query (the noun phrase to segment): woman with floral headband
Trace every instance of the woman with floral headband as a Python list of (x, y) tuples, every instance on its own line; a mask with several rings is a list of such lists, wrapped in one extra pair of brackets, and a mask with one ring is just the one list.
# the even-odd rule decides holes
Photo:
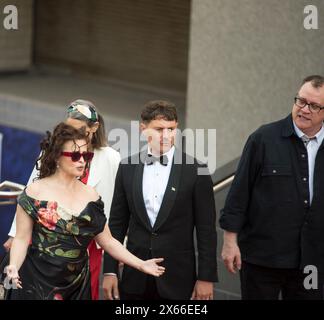
[[(86, 130), (89, 134), (89, 150), (94, 152), (94, 156), (82, 181), (83, 182), (95, 188), (103, 200), (105, 207), (105, 214), (108, 220), (114, 190), (115, 178), (120, 160), (119, 153), (107, 145), (104, 122), (102, 117), (97, 111), (95, 107), (90, 101), (78, 99), (72, 102), (67, 109), (67, 116), (66, 123), (76, 128), (86, 127)], [(92, 300), (98, 300), (99, 296), (99, 279), (101, 268), (102, 254), (102, 250), (94, 240), (89, 243), (89, 251)], [(14, 219), (9, 235), (10, 237), (4, 245), (8, 250), (10, 248), (12, 240), (15, 235), (16, 224)], [(37, 177), (38, 170), (35, 167), (29, 180), (28, 185)]]
[(91, 299), (90, 278), (87, 249), (91, 240), (95, 239), (102, 248), (117, 259), (143, 272), (156, 276), (163, 275), (165, 268), (157, 264), (164, 260), (161, 258), (144, 261), (134, 256), (120, 243), (111, 236), (104, 211), (104, 205), (101, 198), (93, 188), (81, 182), (78, 178), (85, 176), (87, 167), (94, 154), (88, 147), (88, 135), (84, 128), (76, 129), (62, 122), (41, 142), (41, 147), (39, 179), (28, 186), (18, 198), (17, 213), (17, 231), (10, 252), (10, 262), (6, 269), (7, 279), (12, 282), (12, 288), (7, 295), (7, 299), (38, 299), (42, 300), (55, 299), (63, 300), (76, 299)]

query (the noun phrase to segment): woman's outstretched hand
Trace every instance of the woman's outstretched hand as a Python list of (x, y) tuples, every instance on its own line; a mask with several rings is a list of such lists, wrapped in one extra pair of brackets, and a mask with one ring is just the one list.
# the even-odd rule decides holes
[(157, 277), (161, 276), (165, 271), (165, 268), (161, 266), (158, 265), (158, 263), (160, 263), (165, 259), (161, 258), (152, 258), (154, 259), (147, 260), (142, 263), (139, 270), (143, 272), (154, 276)]
[(20, 278), (18, 272), (18, 271), (15, 265), (8, 265), (5, 269), (9, 282), (11, 279), (12, 283), (12, 287), (15, 288), (15, 287), (18, 288), (22, 289)]

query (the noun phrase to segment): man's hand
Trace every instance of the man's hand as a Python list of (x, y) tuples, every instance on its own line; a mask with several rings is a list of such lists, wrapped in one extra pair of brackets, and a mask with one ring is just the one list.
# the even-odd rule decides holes
[(118, 279), (116, 275), (104, 275), (103, 284), (103, 291), (104, 299), (107, 300), (117, 300), (121, 297), (119, 296), (118, 283)]
[(236, 270), (240, 270), (241, 268), (241, 255), (240, 250), (237, 244), (237, 234), (232, 232), (224, 231), (224, 242), (221, 255), (227, 270), (231, 273), (235, 274)]
[(12, 244), (14, 238), (13, 237), (9, 237), (5, 243), (4, 242), (3, 246), (7, 253), (11, 248)]
[(214, 283), (205, 281), (199, 280), (197, 280), (191, 297), (192, 300), (213, 300), (213, 284)]

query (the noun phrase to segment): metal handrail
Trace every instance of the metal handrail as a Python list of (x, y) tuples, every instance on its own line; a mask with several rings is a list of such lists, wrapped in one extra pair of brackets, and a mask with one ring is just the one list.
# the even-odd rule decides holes
[(3, 181), (0, 185), (0, 199), (7, 199), (4, 201), (0, 201), (0, 205), (7, 205), (16, 204), (15, 200), (21, 193), (24, 189), (25, 187), (24, 185), (8, 181)]
[(216, 193), (220, 191), (228, 186), (233, 182), (235, 176), (234, 174), (229, 177), (221, 181), (215, 185), (213, 187), (213, 192)]

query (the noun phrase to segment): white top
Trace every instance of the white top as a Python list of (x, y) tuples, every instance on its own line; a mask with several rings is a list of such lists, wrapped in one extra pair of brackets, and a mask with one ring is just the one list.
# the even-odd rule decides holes
[[(310, 203), (312, 203), (313, 195), (314, 170), (316, 157), (318, 150), (324, 138), (324, 127), (322, 126), (319, 132), (314, 136), (315, 139), (310, 140), (307, 145), (306, 148), (307, 148), (308, 160), (309, 182), (309, 187)], [(296, 133), (299, 138), (302, 138), (303, 136), (307, 136), (298, 128), (294, 122), (293, 123)], [(312, 137), (308, 137), (309, 138), (314, 138)]]
[[(143, 190), (143, 197), (147, 213), (152, 227), (153, 227), (160, 209), (168, 182), (172, 165), (175, 148), (174, 149), (174, 145), (168, 152), (164, 154), (168, 159), (168, 164), (165, 166), (157, 161), (150, 165), (144, 164), (143, 181), (142, 192)], [(149, 149), (148, 154), (151, 154)]]
[[(94, 156), (91, 163), (89, 175), (87, 184), (93, 187), (98, 193), (101, 197), (104, 204), (104, 210), (107, 220), (109, 217), (113, 194), (114, 190), (115, 180), (116, 175), (120, 161), (120, 154), (116, 151), (110, 147), (104, 147), (102, 148), (94, 150)], [(16, 236), (16, 215), (13, 221), (8, 235), (12, 237)], [(37, 171), (35, 166), (27, 184), (28, 185), (32, 183), (35, 177), (37, 177)]]

